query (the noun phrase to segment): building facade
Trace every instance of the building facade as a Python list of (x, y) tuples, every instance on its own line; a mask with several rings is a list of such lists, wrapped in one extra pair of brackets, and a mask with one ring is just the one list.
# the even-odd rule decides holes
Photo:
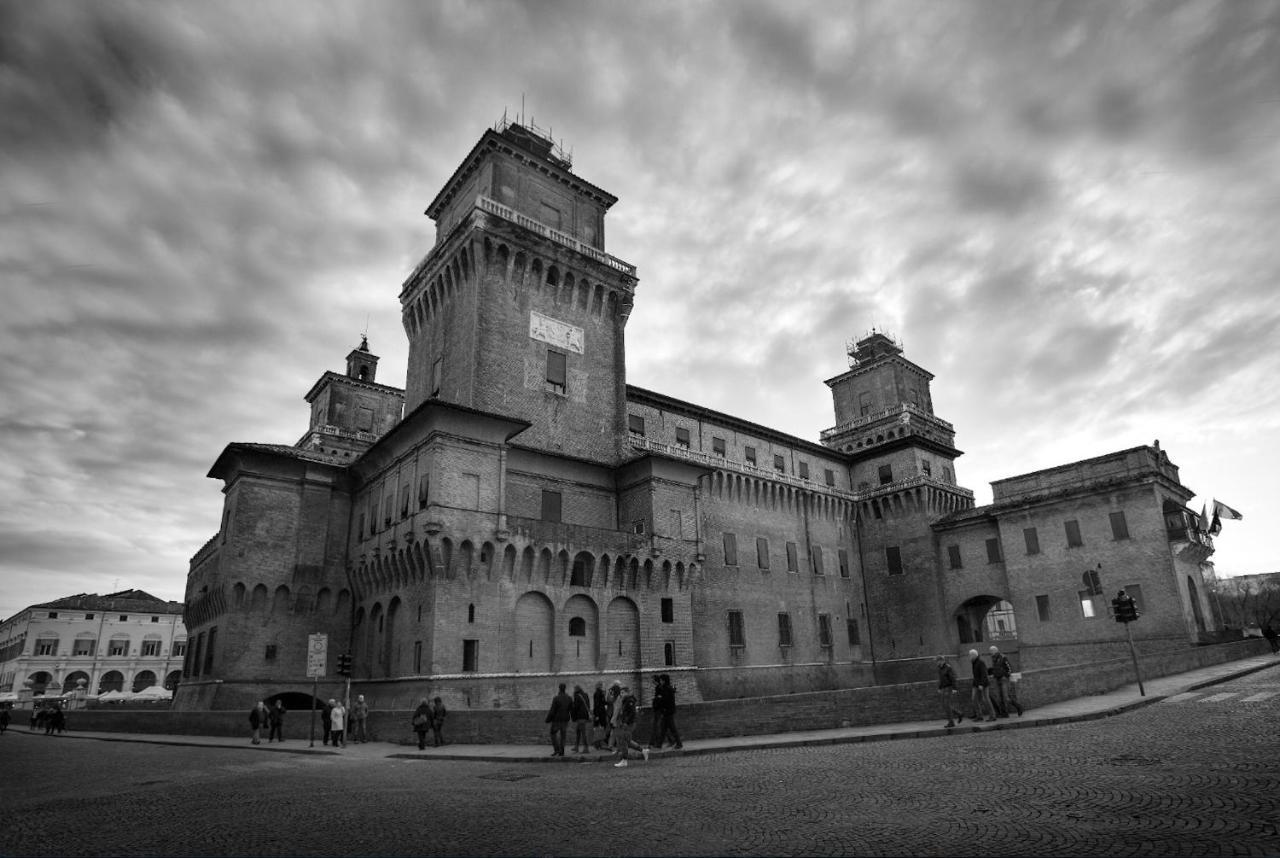
[(180, 682), (187, 637), (182, 603), (161, 600), (141, 590), (128, 590), (104, 595), (80, 594), (29, 607), (0, 624), (0, 694), (14, 694), (19, 702), (35, 697), (77, 693), (94, 695), (109, 691), (140, 691), (155, 684), (173, 690)]
[[(849, 370), (828, 380), (837, 424), (813, 442), (625, 383), (625, 328), (636, 294), (636, 268), (605, 252), (605, 214), (617, 199), (573, 173), (565, 156), (533, 129), (507, 124), (486, 132), (426, 209), (437, 225), (435, 244), (404, 282), (399, 295), (409, 352), (405, 391), (379, 384), (367, 340), (348, 356), (346, 374), (326, 372), (308, 394), (310, 429), (294, 446), (235, 442), (222, 451), (209, 475), (224, 482), (223, 528), (192, 558), (186, 596), (192, 643), (176, 705), (188, 708), (238, 707), (275, 694), (309, 694), (307, 636), (326, 634), (329, 688), (340, 652), (353, 655), (354, 681), (376, 706), (407, 705), (429, 691), (457, 707), (540, 707), (552, 683), (622, 679), (637, 687), (649, 673), (668, 673), (686, 701), (847, 687), (918, 677), (922, 659), (998, 636), (1015, 652), (1025, 637), (1048, 660), (1057, 646), (1086, 640), (1104, 649), (1124, 639), (1119, 626), (1067, 621), (1058, 579), (1088, 554), (1005, 562), (1022, 532), (1068, 514), (1092, 527), (1093, 508), (1124, 511), (1135, 539), (1089, 554), (1088, 563), (1140, 559), (1145, 598), (1165, 600), (1157, 638), (1188, 645), (1196, 628), (1172, 619), (1192, 613), (1194, 569), (1166, 528), (1166, 512), (1191, 496), (1162, 452), (1145, 447), (1119, 453), (1118, 475), (1099, 459), (1003, 481), (991, 506), (975, 510), (972, 492), (956, 484), (954, 427), (932, 411), (931, 373), (909, 361), (893, 338), (876, 331), (849, 347)], [(976, 545), (1001, 560), (965, 566)], [(1042, 594), (1052, 599), (1049, 618), (1034, 614)]]

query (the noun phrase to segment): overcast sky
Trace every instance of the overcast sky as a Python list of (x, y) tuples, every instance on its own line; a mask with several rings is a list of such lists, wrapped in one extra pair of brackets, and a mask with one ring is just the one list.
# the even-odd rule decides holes
[(1215, 557), (1220, 575), (1280, 570), (1270, 529), (1279, 515), (1280, 355), (1280, 3), (1228, 2), (514, 3), (77, 3), (0, 1), (0, 617), (63, 595), (134, 587), (180, 600), (189, 558), (219, 528), (222, 484), (204, 475), (229, 441), (296, 442), (308, 425), (304, 393), (325, 370), (340, 370), (366, 324), (384, 383), (403, 385), (407, 349), (396, 300), (401, 281), (434, 240), (423, 209), (487, 126), (520, 107), (573, 150), (575, 172), (621, 198), (607, 218), (608, 250), (639, 267), (640, 284), (628, 330), (628, 381), (813, 440), (835, 421), (825, 380), (846, 368), (845, 343), (877, 326), (901, 338), (909, 358), (935, 373), (934, 408), (956, 426), (959, 481), (989, 503), (989, 481), (1159, 440), (1202, 503), (1214, 494), (1246, 515), (1224, 527)]

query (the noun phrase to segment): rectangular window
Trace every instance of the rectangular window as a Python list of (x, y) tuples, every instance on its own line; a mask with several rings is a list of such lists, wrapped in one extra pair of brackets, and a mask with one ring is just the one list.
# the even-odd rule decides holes
[(903, 570), (901, 559), (900, 548), (897, 546), (886, 547), (886, 558), (889, 574), (901, 574)]
[(127, 622), (128, 620), (128, 615), (119, 615), (119, 621), (123, 622)]
[(949, 561), (949, 565), (951, 569), (957, 569), (962, 568), (962, 559), (960, 549), (958, 545), (949, 545), (947, 549)]
[(943, 465), (943, 476), (944, 482), (949, 484), (953, 482), (953, 477), (951, 467)]
[(94, 639), (78, 639), (74, 641), (73, 650), (73, 656), (93, 656), (96, 642)]
[(830, 619), (830, 614), (818, 614), (819, 626), (819, 639), (820, 647), (828, 649), (833, 646)]
[(420, 510), (426, 508), (428, 504), (429, 490), (429, 480), (428, 476), (424, 475), (419, 478), (418, 485), (418, 507)]
[(824, 479), (825, 485), (832, 487), (836, 486), (835, 479), (835, 475), (833, 469), (824, 469)]
[(384, 498), (383, 509), (383, 516), (384, 528), (390, 527), (393, 518), (394, 498), (394, 494), (389, 492)]
[(740, 610), (732, 610), (728, 612), (729, 640), (730, 647), (735, 648), (740, 648), (745, 647), (745, 633), (743, 615)]
[(645, 420), (642, 415), (628, 414), (628, 428), (630, 432), (641, 436), (645, 436)]
[(563, 353), (558, 352), (549, 349), (547, 353), (546, 366), (546, 381), (549, 389), (555, 393), (564, 394), (567, 386), (567, 356)]
[(264, 660), (269, 661), (275, 660), (277, 656), (277, 644), (265, 644)]
[(927, 460), (921, 460), (921, 468), (923, 475), (927, 476), (931, 476), (931, 462)]
[(660, 603), (661, 619), (662, 623), (672, 623), (674, 620), (674, 603), (672, 598), (662, 598)]
[(786, 542), (787, 572), (798, 572), (798, 550), (797, 543), (793, 542)]
[(669, 640), (664, 643), (664, 662), (665, 666), (675, 666), (676, 662), (675, 657), (675, 642)]
[(463, 672), (478, 672), (478, 640), (472, 639), (465, 639), (463, 642)]
[(109, 656), (124, 656), (128, 655), (129, 639), (114, 639), (109, 642)]
[(762, 537), (757, 537), (757, 564), (760, 569), (769, 571), (770, 567), (769, 548), (767, 539)]
[(788, 647), (792, 646), (792, 633), (789, 613), (778, 613), (778, 645), (781, 647)]
[(808, 480), (809, 478), (809, 466), (807, 462), (802, 461), (798, 463), (798, 474), (801, 479)]
[(1050, 620), (1050, 604), (1048, 595), (1036, 595), (1036, 601), (1037, 615), (1040, 622), (1047, 622)]
[(738, 566), (736, 539), (736, 535), (732, 533), (723, 533), (724, 566)]
[(988, 559), (989, 564), (999, 563), (1003, 559), (1001, 554), (999, 540), (998, 538), (990, 538), (985, 541)]
[(157, 640), (143, 640), (141, 654), (144, 657), (157, 657), (160, 655), (161, 641)]
[(638, 519), (633, 522), (632, 532), (636, 534), (642, 534), (646, 533), (646, 519)]
[(1110, 513), (1109, 517), (1114, 539), (1119, 540), (1129, 539), (1129, 533), (1125, 513), (1121, 511)]
[(879, 485), (885, 485), (893, 482), (892, 466), (888, 464), (879, 466), (878, 471)]
[(841, 578), (850, 578), (849, 556), (847, 549), (838, 549), (838, 555), (840, 574)]
[(85, 620), (92, 620), (96, 617), (94, 613), (86, 613), (85, 616)]
[(785, 460), (781, 454), (775, 454), (774, 459), (774, 467), (777, 472), (782, 473), (786, 473)]
[(726, 443), (724, 438), (713, 437), (712, 440), (713, 453), (722, 457), (726, 455)]
[(1080, 590), (1078, 593), (1082, 614), (1084, 618), (1095, 618), (1095, 613), (1094, 598), (1088, 590)]
[(691, 445), (690, 431), (686, 428), (676, 428), (676, 443), (680, 446), (688, 449)]
[(1027, 555), (1035, 555), (1040, 553), (1040, 547), (1038, 539), (1038, 533), (1036, 527), (1032, 527), (1023, 529)]
[(810, 547), (814, 574), (819, 575), (825, 575), (822, 550), (820, 546), (814, 545)]
[(172, 652), (172, 657), (180, 657), (185, 655), (187, 651), (187, 641), (175, 641), (173, 645)]
[(402, 488), (401, 499), (401, 504), (400, 517), (403, 519), (408, 517), (410, 506), (410, 497), (411, 491), (410, 486), (406, 485)]
[(1070, 520), (1065, 522), (1065, 529), (1067, 544), (1068, 547), (1079, 547), (1083, 545), (1079, 528), (1079, 524), (1077, 520)]
[(422, 641), (415, 641), (413, 655), (413, 670), (416, 675), (422, 675)]
[(54, 611), (50, 611), (48, 614), (48, 619), (54, 619), (58, 618), (58, 612)]
[(35, 647), (35, 656), (52, 656), (57, 654), (58, 639), (45, 639), (43, 640), (37, 640)]
[(850, 646), (856, 646), (860, 645), (860, 635), (858, 621), (853, 618), (848, 618), (846, 624), (849, 643)]
[(860, 416), (867, 416), (871, 411), (872, 407), (871, 394), (868, 392), (861, 392), (859, 395), (859, 412)]
[(541, 493), (541, 519), (545, 521), (554, 522), (562, 522), (562, 494), (558, 491), (543, 490)]
[(750, 445), (745, 448), (745, 459), (747, 463), (753, 466), (757, 465), (756, 449)]

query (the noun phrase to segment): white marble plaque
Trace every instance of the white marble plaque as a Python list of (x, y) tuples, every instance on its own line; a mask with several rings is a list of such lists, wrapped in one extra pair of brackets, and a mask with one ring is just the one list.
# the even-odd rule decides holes
[(584, 332), (582, 328), (557, 320), (534, 311), (531, 311), (529, 337), (578, 354), (584, 354)]

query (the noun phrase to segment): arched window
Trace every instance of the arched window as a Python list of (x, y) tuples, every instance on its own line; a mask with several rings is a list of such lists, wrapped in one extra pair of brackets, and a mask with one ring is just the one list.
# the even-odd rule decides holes
[(586, 622), (584, 618), (580, 617), (572, 617), (569, 621), (569, 636), (578, 637), (586, 637)]

